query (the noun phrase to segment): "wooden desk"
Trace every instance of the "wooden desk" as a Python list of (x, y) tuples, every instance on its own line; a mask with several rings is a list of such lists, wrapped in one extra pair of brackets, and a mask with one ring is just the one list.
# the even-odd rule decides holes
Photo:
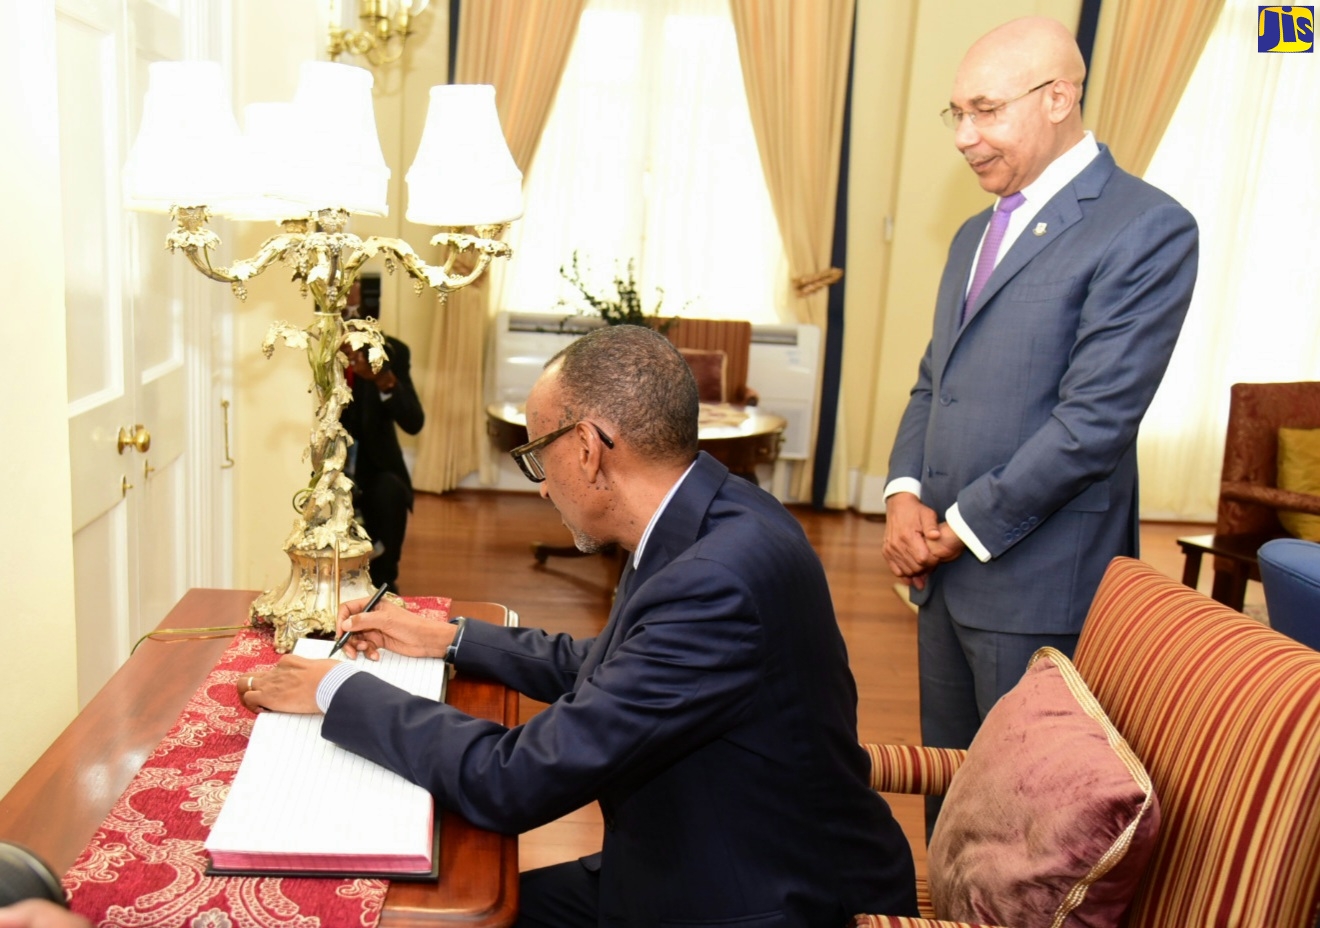
[[(61, 874), (73, 864), (122, 793), (233, 639), (225, 638), (184, 642), (145, 641), (0, 803), (0, 838), (25, 845)], [(454, 813), (442, 812), (441, 874), (438, 883), (391, 883), (380, 926), (503, 926), (511, 924), (516, 914), (518, 878), (517, 838), (479, 830)], [(160, 624), (161, 629), (243, 624), (256, 591), (191, 589)], [(449, 682), (448, 703), (470, 714), (512, 725), (517, 723), (518, 694), (491, 682), (457, 676)], [(494, 603), (453, 603), (454, 612), (502, 625), (508, 610)]]
[[(757, 483), (756, 468), (759, 464), (773, 465), (777, 461), (783, 433), (788, 423), (783, 417), (758, 410), (756, 406), (740, 407), (702, 404), (702, 419), (699, 429), (699, 447), (724, 464), (731, 472)], [(525, 412), (522, 404), (498, 403), (487, 406), (488, 433), (503, 453), (528, 441)]]

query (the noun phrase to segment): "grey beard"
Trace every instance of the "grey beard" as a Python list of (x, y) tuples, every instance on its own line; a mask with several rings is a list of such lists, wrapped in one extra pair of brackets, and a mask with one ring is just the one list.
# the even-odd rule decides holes
[(584, 554), (595, 554), (599, 553), (606, 547), (605, 543), (572, 526), (567, 526), (571, 532), (576, 548)]

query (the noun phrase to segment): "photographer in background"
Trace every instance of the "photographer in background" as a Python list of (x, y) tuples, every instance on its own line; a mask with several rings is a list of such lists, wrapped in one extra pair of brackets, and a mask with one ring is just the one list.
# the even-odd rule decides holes
[[(354, 502), (365, 527), (375, 544), (369, 570), (373, 584), (378, 587), (387, 583), (391, 592), (398, 593), (398, 567), (413, 499), (411, 479), (403, 458), (395, 424), (411, 435), (419, 433), (424, 423), (424, 413), (410, 375), (410, 353), (406, 343), (385, 335), (386, 361), (378, 372), (373, 372), (364, 351), (353, 352), (347, 374), (354, 398), (342, 413), (342, 423), (352, 438), (346, 471), (355, 484)], [(380, 277), (365, 275), (352, 285), (344, 312), (345, 319), (380, 317)]]

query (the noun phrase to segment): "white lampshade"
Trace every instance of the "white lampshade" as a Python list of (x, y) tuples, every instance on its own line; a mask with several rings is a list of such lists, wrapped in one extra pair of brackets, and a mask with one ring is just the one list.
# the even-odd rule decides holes
[(304, 203), (311, 209), (342, 208), (352, 212), (383, 216), (388, 215), (387, 191), (390, 174), (379, 143), (371, 94), (373, 78), (368, 70), (348, 65), (316, 61), (302, 63), (294, 104), (302, 138), (282, 156), (289, 170), (289, 188), (270, 192)]
[(143, 105), (141, 124), (123, 171), (124, 205), (130, 209), (153, 212), (167, 212), (171, 206), (204, 206), (234, 194), (237, 181), (233, 172), (240, 135), (219, 63), (202, 61), (153, 62), (148, 70), (149, 82)]
[(280, 102), (262, 102), (247, 105), (244, 109), (244, 130), (236, 162), (237, 192), (218, 201), (212, 207), (212, 213), (232, 219), (256, 221), (276, 221), (306, 217), (311, 210), (307, 204), (293, 199), (295, 167), (290, 160), (307, 142), (294, 103)]
[(510, 152), (498, 119), (493, 85), (442, 85), (431, 88), (429, 107), (417, 155), (406, 177), (409, 190), (408, 221), (435, 226), (467, 226), (508, 222), (522, 216), (522, 175)]

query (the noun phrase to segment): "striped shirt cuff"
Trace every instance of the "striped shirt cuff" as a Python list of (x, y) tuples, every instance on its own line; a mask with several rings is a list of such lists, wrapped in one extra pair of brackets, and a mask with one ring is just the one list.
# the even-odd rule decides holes
[(362, 671), (352, 663), (345, 661), (339, 663), (324, 676), (318, 686), (316, 693), (316, 701), (320, 711), (324, 714), (328, 711), (331, 701), (342, 684), (351, 676)]

